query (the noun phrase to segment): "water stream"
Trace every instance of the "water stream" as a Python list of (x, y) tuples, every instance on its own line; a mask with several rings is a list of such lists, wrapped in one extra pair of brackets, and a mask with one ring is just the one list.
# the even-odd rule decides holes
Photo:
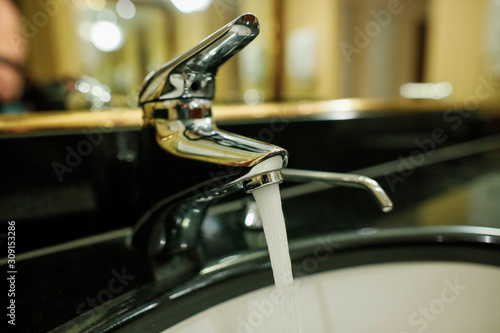
[(253, 192), (263, 223), (264, 231), (269, 251), (271, 263), (276, 290), (282, 298), (283, 302), (277, 306), (277, 310), (280, 314), (282, 320), (283, 332), (290, 333), (300, 333), (297, 317), (291, 262), (289, 252), (286, 228), (282, 208), (279, 186), (278, 184), (264, 187)]

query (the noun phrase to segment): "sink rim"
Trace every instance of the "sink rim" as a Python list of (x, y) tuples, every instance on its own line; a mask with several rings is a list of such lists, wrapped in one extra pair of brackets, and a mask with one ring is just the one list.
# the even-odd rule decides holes
[[(233, 260), (220, 260), (207, 265), (198, 276), (180, 285), (172, 287), (165, 281), (159, 281), (139, 288), (95, 308), (97, 313), (106, 313), (105, 318), (89, 317), (87, 312), (51, 331), (54, 332), (66, 332), (69, 327), (76, 327), (85, 332), (103, 332), (111, 328), (115, 331), (127, 331), (139, 329), (143, 332), (160, 332), (206, 309), (242, 294), (273, 284), (267, 250), (261, 250), (248, 253), (241, 253)], [(313, 274), (339, 269), (380, 263), (426, 261), (465, 262), (500, 267), (500, 229), (470, 226), (434, 226), (430, 227), (387, 229), (364, 228), (354, 232), (335, 233), (290, 241), (290, 252), (294, 265), (311, 255), (322, 241), (331, 245), (334, 253), (321, 263)]]

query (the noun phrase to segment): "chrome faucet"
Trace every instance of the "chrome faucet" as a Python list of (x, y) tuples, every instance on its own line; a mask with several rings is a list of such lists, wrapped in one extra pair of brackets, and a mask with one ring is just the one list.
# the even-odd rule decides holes
[[(202, 223), (208, 206), (216, 199), (239, 190), (249, 193), (265, 186), (282, 183), (283, 179), (282, 169), (287, 166), (288, 152), (279, 147), (219, 130), (212, 117), (211, 104), (215, 91), (215, 78), (218, 67), (252, 41), (259, 34), (259, 22), (253, 14), (244, 14), (217, 31), (190, 50), (166, 64), (159, 70), (148, 76), (140, 94), (139, 102), (143, 109), (144, 115), (139, 156), (139, 178), (136, 217), (138, 221), (134, 228), (133, 241), (134, 246), (151, 257), (160, 258), (172, 258), (177, 255), (197, 252)], [(300, 181), (323, 180), (338, 185), (359, 186), (370, 190), (385, 212), (392, 208), (392, 203), (375, 181), (363, 176), (291, 170), (285, 174), (292, 180)]]
[(215, 91), (215, 78), (218, 67), (252, 41), (259, 34), (259, 22), (253, 14), (244, 14), (217, 31), (190, 50), (166, 64), (159, 70), (148, 76), (140, 94), (139, 103), (143, 109), (143, 126), (141, 132), (141, 146), (139, 154), (139, 179), (136, 217), (138, 221), (134, 229), (133, 245), (150, 256), (171, 256), (179, 253), (196, 250), (202, 220), (209, 204), (216, 199), (240, 189), (248, 193), (265, 186), (282, 182), (281, 169), (287, 165), (287, 151), (279, 147), (219, 130), (212, 117), (211, 104)]

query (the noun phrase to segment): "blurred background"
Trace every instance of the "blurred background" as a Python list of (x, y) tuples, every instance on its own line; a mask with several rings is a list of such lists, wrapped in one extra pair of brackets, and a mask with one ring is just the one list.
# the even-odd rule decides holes
[(146, 75), (177, 55), (185, 51), (241, 13), (253, 12), (261, 22), (261, 35), (242, 52), (222, 67), (218, 74), (216, 102), (254, 104), (273, 101), (323, 100), (343, 98), (389, 98), (431, 99), (461, 102), (473, 95), (483, 102), (495, 103), (500, 100), (497, 87), (500, 80), (500, 0), (177, 0), (17, 0), (21, 19), (21, 34), (9, 34), (10, 45), (28, 47), (25, 63), (26, 74), (47, 97), (51, 109), (90, 109), (99, 110), (117, 107), (136, 107), (138, 91)]

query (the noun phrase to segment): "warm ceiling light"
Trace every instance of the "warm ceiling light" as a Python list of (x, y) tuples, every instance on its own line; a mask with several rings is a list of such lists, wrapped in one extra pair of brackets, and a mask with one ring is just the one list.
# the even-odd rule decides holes
[(186, 14), (194, 12), (203, 11), (207, 9), (210, 5), (212, 2), (212, 0), (171, 0), (171, 1), (177, 9), (183, 13), (187, 13)]

